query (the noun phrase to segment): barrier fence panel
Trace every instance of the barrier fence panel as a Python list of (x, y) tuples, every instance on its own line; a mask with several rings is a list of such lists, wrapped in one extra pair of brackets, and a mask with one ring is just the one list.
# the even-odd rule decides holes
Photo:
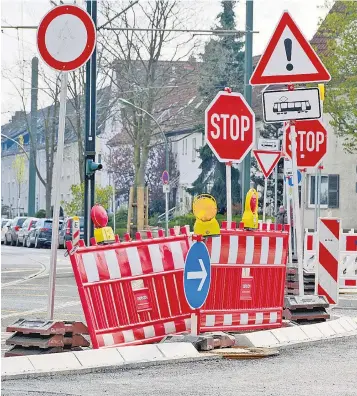
[(318, 295), (325, 296), (330, 304), (338, 304), (339, 292), (339, 264), (340, 242), (340, 220), (331, 218), (319, 218), (318, 227), (318, 237), (317, 252), (318, 262), (316, 275), (317, 279), (316, 285)]
[(357, 289), (357, 234), (353, 233), (349, 233), (347, 234), (342, 234), (341, 239), (340, 262), (340, 269), (339, 286), (342, 288), (353, 289)]
[(158, 341), (168, 334), (184, 332), (190, 330), (190, 319), (191, 311), (185, 299), (183, 288), (183, 277), (184, 263), (189, 247), (188, 235), (173, 236), (173, 229), (170, 236), (165, 238), (161, 232), (161, 237), (153, 239), (148, 232), (149, 239), (114, 243), (110, 245), (97, 245), (86, 247), (80, 240), (80, 247), (75, 251), (71, 242), (67, 242), (67, 248), (70, 253), (70, 257), (84, 313), (91, 338), (93, 348), (101, 348), (122, 345), (138, 344)]
[(220, 236), (207, 238), (206, 243), (211, 256), (212, 272), (211, 286), (207, 299), (200, 312), (202, 331), (212, 331), (217, 330), (230, 331), (280, 327), (282, 323), (282, 317), (288, 248), (289, 226), (280, 226), (275, 232), (275, 224), (262, 224), (261, 230), (245, 230), (242, 223), (236, 229), (235, 224), (229, 224), (229, 228), (225, 228), (227, 224), (223, 222)]

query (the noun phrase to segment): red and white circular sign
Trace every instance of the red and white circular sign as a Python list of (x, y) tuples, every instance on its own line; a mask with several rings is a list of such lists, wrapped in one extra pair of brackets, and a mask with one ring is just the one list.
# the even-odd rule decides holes
[(96, 29), (91, 17), (86, 11), (79, 7), (74, 5), (61, 5), (54, 8), (46, 14), (40, 23), (37, 32), (37, 44), (40, 55), (45, 63), (54, 69), (61, 71), (72, 71), (80, 67), (87, 62), (94, 50), (96, 43)]

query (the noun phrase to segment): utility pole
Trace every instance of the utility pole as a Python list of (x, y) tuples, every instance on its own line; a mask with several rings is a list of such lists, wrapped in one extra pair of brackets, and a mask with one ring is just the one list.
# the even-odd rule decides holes
[(38, 58), (34, 57), (32, 60), (31, 90), (31, 115), (30, 134), (29, 138), (30, 148), (29, 171), (29, 182), (28, 205), (28, 216), (34, 216), (35, 212), (36, 183), (36, 172), (35, 165), (36, 161), (37, 133), (38, 91)]
[[(84, 181), (84, 237), (86, 244), (89, 245), (89, 241), (94, 233), (93, 223), (91, 222), (90, 213), (91, 209), (94, 205), (95, 193), (95, 170), (101, 169), (102, 165), (95, 163), (95, 157), (96, 153), (95, 149), (96, 137), (96, 85), (97, 61), (96, 46), (92, 55), (86, 66), (85, 106), (85, 142)], [(97, 0), (87, 0), (87, 11), (92, 18), (95, 26), (97, 27)]]
[[(252, 72), (252, 55), (253, 33), (253, 0), (246, 0), (246, 15), (245, 38), (245, 61), (244, 84), (244, 96), (249, 106), (251, 106), (252, 102), (252, 88), (249, 82)], [(250, 187), (250, 179), (251, 157), (251, 153), (249, 152), (243, 161), (243, 171), (241, 176), (242, 198), (242, 214), (244, 210), (245, 197)]]

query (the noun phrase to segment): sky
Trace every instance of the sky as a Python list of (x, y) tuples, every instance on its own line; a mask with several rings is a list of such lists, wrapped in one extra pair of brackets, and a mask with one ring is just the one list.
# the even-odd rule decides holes
[[(16, 73), (26, 81), (30, 81), (31, 71), (31, 58), (37, 54), (36, 39), (36, 30), (20, 30), (6, 29), (1, 32), (1, 66), (2, 70), (1, 87), (1, 125), (9, 121), (14, 112), (22, 109), (21, 100), (13, 84), (15, 79), (9, 77)], [(317, 29), (320, 19), (324, 17), (328, 11), (325, 5), (326, 0), (254, 0), (254, 31), (259, 31), (253, 35), (253, 55), (260, 55), (266, 46), (283, 11), (288, 10), (300, 28), (307, 39), (311, 39)], [(52, 7), (50, 0), (1, 0), (1, 26), (38, 25), (42, 18)], [(185, 17), (183, 18), (187, 28), (202, 29), (208, 29), (214, 27), (216, 15), (221, 11), (219, 0), (178, 0), (181, 4)], [(240, 0), (236, 7), (237, 28), (243, 30), (245, 23), (245, 0)], [(39, 106), (48, 105), (45, 94), (39, 94)], [(30, 88), (24, 83), (25, 91), (29, 93), (26, 102), (26, 106), (29, 111), (29, 98)], [(199, 36), (202, 45), (208, 36)], [(77, 0), (77, 5), (84, 5), (84, 0)], [(98, 0), (98, 7), (100, 11), (100, 0)], [(140, 0), (142, 4), (149, 0)], [(191, 17), (186, 19), (187, 14)], [(72, 3), (70, 0), (65, 3)]]

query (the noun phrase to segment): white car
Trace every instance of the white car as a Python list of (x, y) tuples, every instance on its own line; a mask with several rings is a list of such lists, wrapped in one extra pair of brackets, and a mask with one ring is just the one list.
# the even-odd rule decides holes
[(5, 234), (7, 231), (10, 224), (11, 220), (7, 219), (1, 219), (1, 243), (3, 244), (5, 240)]

